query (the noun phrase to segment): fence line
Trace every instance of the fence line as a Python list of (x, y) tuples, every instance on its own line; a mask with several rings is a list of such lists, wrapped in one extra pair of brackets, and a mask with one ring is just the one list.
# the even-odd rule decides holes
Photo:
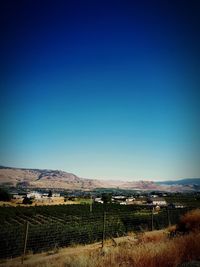
[[(60, 217), (56, 220), (57, 217), (53, 214), (54, 220), (49, 222), (45, 215), (41, 215), (44, 220), (40, 220), (38, 224), (34, 220), (35, 217), (29, 218), (28, 216), (24, 224), (0, 226), (0, 236), (1, 240), (0, 245), (0, 258), (10, 258), (22, 255), (22, 263), (27, 252), (37, 253), (54, 249), (56, 247), (64, 247), (76, 244), (86, 244), (101, 241), (102, 246), (103, 248), (106, 238), (113, 238), (126, 235), (129, 232), (147, 231), (150, 230), (161, 229), (173, 224), (177, 223), (181, 215), (188, 211), (188, 209), (169, 209), (164, 208), (159, 211), (153, 209), (136, 211), (105, 211), (96, 213), (92, 211), (86, 216), (72, 215)], [(37, 218), (40, 218), (40, 213), (36, 215)]]

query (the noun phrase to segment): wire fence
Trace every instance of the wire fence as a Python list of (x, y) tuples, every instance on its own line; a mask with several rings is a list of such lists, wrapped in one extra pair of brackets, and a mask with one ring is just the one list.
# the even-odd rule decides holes
[(37, 253), (52, 250), (56, 248), (71, 246), (77, 244), (87, 244), (101, 241), (103, 247), (104, 241), (108, 238), (113, 238), (127, 235), (130, 232), (137, 232), (162, 229), (172, 224), (176, 224), (182, 215), (193, 208), (185, 208), (175, 209), (163, 208), (158, 211), (152, 209), (148, 209), (137, 211), (108, 211), (104, 211), (96, 213), (91, 212), (88, 214), (82, 216), (78, 215), (65, 216), (59, 217), (53, 216), (45, 216), (40, 214), (36, 214), (32, 217), (23, 217), (20, 223), (20, 219), (18, 224), (7, 224), (3, 226), (0, 226), (0, 258), (3, 259), (11, 258), (29, 253)]

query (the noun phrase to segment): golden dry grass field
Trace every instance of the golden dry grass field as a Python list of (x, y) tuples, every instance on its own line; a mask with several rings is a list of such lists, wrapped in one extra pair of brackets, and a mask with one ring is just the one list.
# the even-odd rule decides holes
[(24, 200), (20, 199), (12, 199), (12, 200), (8, 202), (2, 201), (0, 201), (0, 206), (14, 206), (12, 207), (22, 206), (26, 207), (31, 206), (36, 206), (53, 205), (58, 205), (63, 204), (67, 205), (72, 204), (81, 204), (85, 203), (89, 204), (90, 202), (90, 200), (88, 199), (77, 199), (73, 201), (68, 201), (70, 200), (64, 201), (64, 197), (53, 197), (50, 199), (46, 198), (39, 200), (33, 200), (33, 203), (31, 204), (26, 204), (26, 205), (21, 202)]

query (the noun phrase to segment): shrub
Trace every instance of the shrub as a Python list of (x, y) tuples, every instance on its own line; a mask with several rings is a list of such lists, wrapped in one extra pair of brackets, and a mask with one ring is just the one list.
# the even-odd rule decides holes
[(27, 197), (24, 198), (22, 203), (25, 204), (32, 204), (33, 203), (31, 199)]
[(186, 233), (192, 232), (200, 230), (200, 209), (196, 209), (189, 212), (182, 216), (182, 219), (181, 217), (180, 221), (177, 226), (177, 231), (181, 232)]
[(0, 201), (10, 201), (11, 200), (11, 196), (7, 191), (6, 189), (0, 188)]

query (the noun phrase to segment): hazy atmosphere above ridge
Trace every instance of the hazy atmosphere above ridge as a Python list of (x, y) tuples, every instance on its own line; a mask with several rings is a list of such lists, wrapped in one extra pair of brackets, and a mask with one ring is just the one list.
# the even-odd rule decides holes
[(74, 173), (81, 177), (106, 179), (131, 180), (168, 180), (200, 177), (199, 99), (200, 75), (200, 4), (198, 0), (186, 1), (128, 1), (51, 1), (26, 1), (2, 0), (0, 14), (3, 30), (1, 34), (1, 57), (0, 140), (0, 165), (24, 168), (57, 169)]

